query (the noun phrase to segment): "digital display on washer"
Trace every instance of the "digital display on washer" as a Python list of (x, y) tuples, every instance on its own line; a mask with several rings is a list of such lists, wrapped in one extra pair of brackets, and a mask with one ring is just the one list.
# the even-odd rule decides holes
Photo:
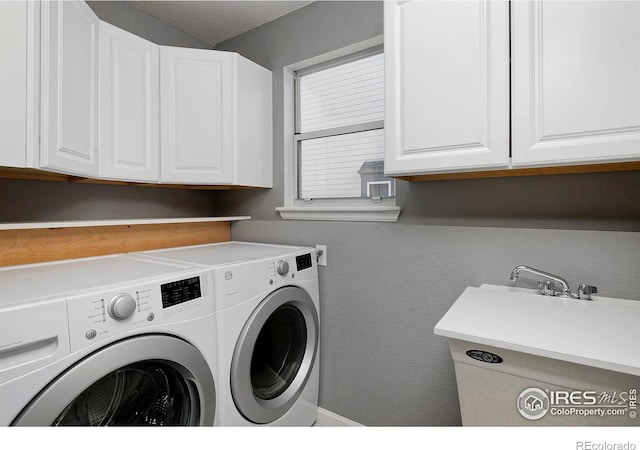
[(297, 271), (299, 271), (312, 267), (312, 262), (311, 255), (310, 253), (302, 255), (296, 256), (296, 261)]
[(201, 297), (201, 293), (200, 276), (194, 277), (161, 285), (161, 295), (163, 308), (167, 308), (173, 306)]

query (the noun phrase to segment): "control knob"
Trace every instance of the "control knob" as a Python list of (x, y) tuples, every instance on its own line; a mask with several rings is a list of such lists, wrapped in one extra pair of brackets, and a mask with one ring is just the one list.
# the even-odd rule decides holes
[(287, 261), (285, 260), (281, 260), (277, 262), (276, 267), (276, 271), (279, 275), (283, 276), (287, 274), (289, 271), (289, 265)]
[(126, 319), (132, 315), (135, 312), (137, 305), (136, 301), (131, 295), (124, 293), (115, 296), (110, 300), (108, 308), (108, 312), (111, 317), (116, 320), (122, 320)]

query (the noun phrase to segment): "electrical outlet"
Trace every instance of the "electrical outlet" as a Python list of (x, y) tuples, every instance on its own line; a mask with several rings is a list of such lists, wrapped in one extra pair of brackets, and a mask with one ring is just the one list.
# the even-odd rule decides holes
[(327, 246), (325, 245), (316, 245), (317, 263), (320, 266), (326, 266), (327, 264)]

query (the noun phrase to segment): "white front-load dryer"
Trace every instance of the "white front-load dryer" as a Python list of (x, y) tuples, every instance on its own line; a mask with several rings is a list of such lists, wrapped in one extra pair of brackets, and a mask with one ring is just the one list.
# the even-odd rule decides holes
[(218, 398), (219, 424), (225, 426), (310, 426), (316, 421), (319, 385), (319, 295), (315, 250), (311, 248), (240, 242), (228, 242), (147, 252), (147, 256), (206, 265), (212, 268), (217, 309), (218, 329), (219, 381)]
[(217, 356), (215, 307), (211, 271), (184, 263), (151, 261), (125, 255), (109, 256), (3, 268), (0, 275), (0, 425), (34, 426), (65, 425), (216, 425), (216, 370)]

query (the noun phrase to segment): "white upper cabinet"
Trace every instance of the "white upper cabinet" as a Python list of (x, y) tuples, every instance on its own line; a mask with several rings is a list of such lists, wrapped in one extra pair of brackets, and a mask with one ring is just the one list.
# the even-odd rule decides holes
[(272, 72), (237, 54), (233, 54), (234, 66), (234, 148), (233, 178), (235, 185), (256, 187), (271, 188), (273, 184), (272, 117)]
[(637, 159), (640, 155), (640, 1), (600, 1), (578, 2), (574, 1), (522, 2), (512, 2), (512, 40), (513, 124), (512, 157), (514, 166), (549, 165), (595, 162), (607, 162)]
[(160, 47), (161, 158), (161, 182), (187, 184), (228, 184), (259, 187), (272, 187), (271, 93), (271, 72), (233, 53), (217, 51), (168, 47)]
[(38, 84), (37, 70), (39, 66), (35, 49), (38, 34), (36, 16), (39, 16), (39, 10), (34, 2), (14, 2), (0, 1), (0, 8), (0, 165), (12, 167), (33, 167), (39, 131), (37, 127), (38, 119)]
[(105, 22), (100, 21), (100, 178), (121, 180), (158, 182), (159, 178), (159, 49), (157, 45)]
[(385, 173), (392, 175), (408, 175), (433, 172), (462, 171), (490, 167), (507, 167), (509, 158), (509, 32), (508, 1), (391, 1), (384, 4), (385, 40)]
[(98, 84), (99, 80), (98, 69), (98, 18), (86, 3), (77, 1), (52, 2), (42, 2), (42, 35), (41, 48), (42, 56), (42, 90), (40, 167), (53, 171), (85, 176), (98, 176)]
[(161, 182), (179, 183), (222, 184), (231, 184), (233, 180), (232, 128), (233, 120), (233, 69), (231, 53), (206, 50), (171, 47), (161, 47), (160, 69), (161, 91), (161, 139), (162, 157)]
[(84, 177), (150, 183), (229, 185), (249, 187), (272, 187), (272, 76), (270, 71), (232, 52), (170, 47), (162, 47), (100, 20), (84, 1), (0, 1), (0, 166), (41, 169)]
[[(385, 173), (392, 175), (413, 175), (443, 172), (460, 172), (507, 167), (511, 156), (511, 167), (553, 166), (632, 161), (640, 159), (640, 1), (511, 1), (511, 27), (509, 31), (508, 3), (500, 1), (385, 1), (386, 112), (385, 119), (386, 144)], [(509, 74), (512, 85), (509, 95)]]

